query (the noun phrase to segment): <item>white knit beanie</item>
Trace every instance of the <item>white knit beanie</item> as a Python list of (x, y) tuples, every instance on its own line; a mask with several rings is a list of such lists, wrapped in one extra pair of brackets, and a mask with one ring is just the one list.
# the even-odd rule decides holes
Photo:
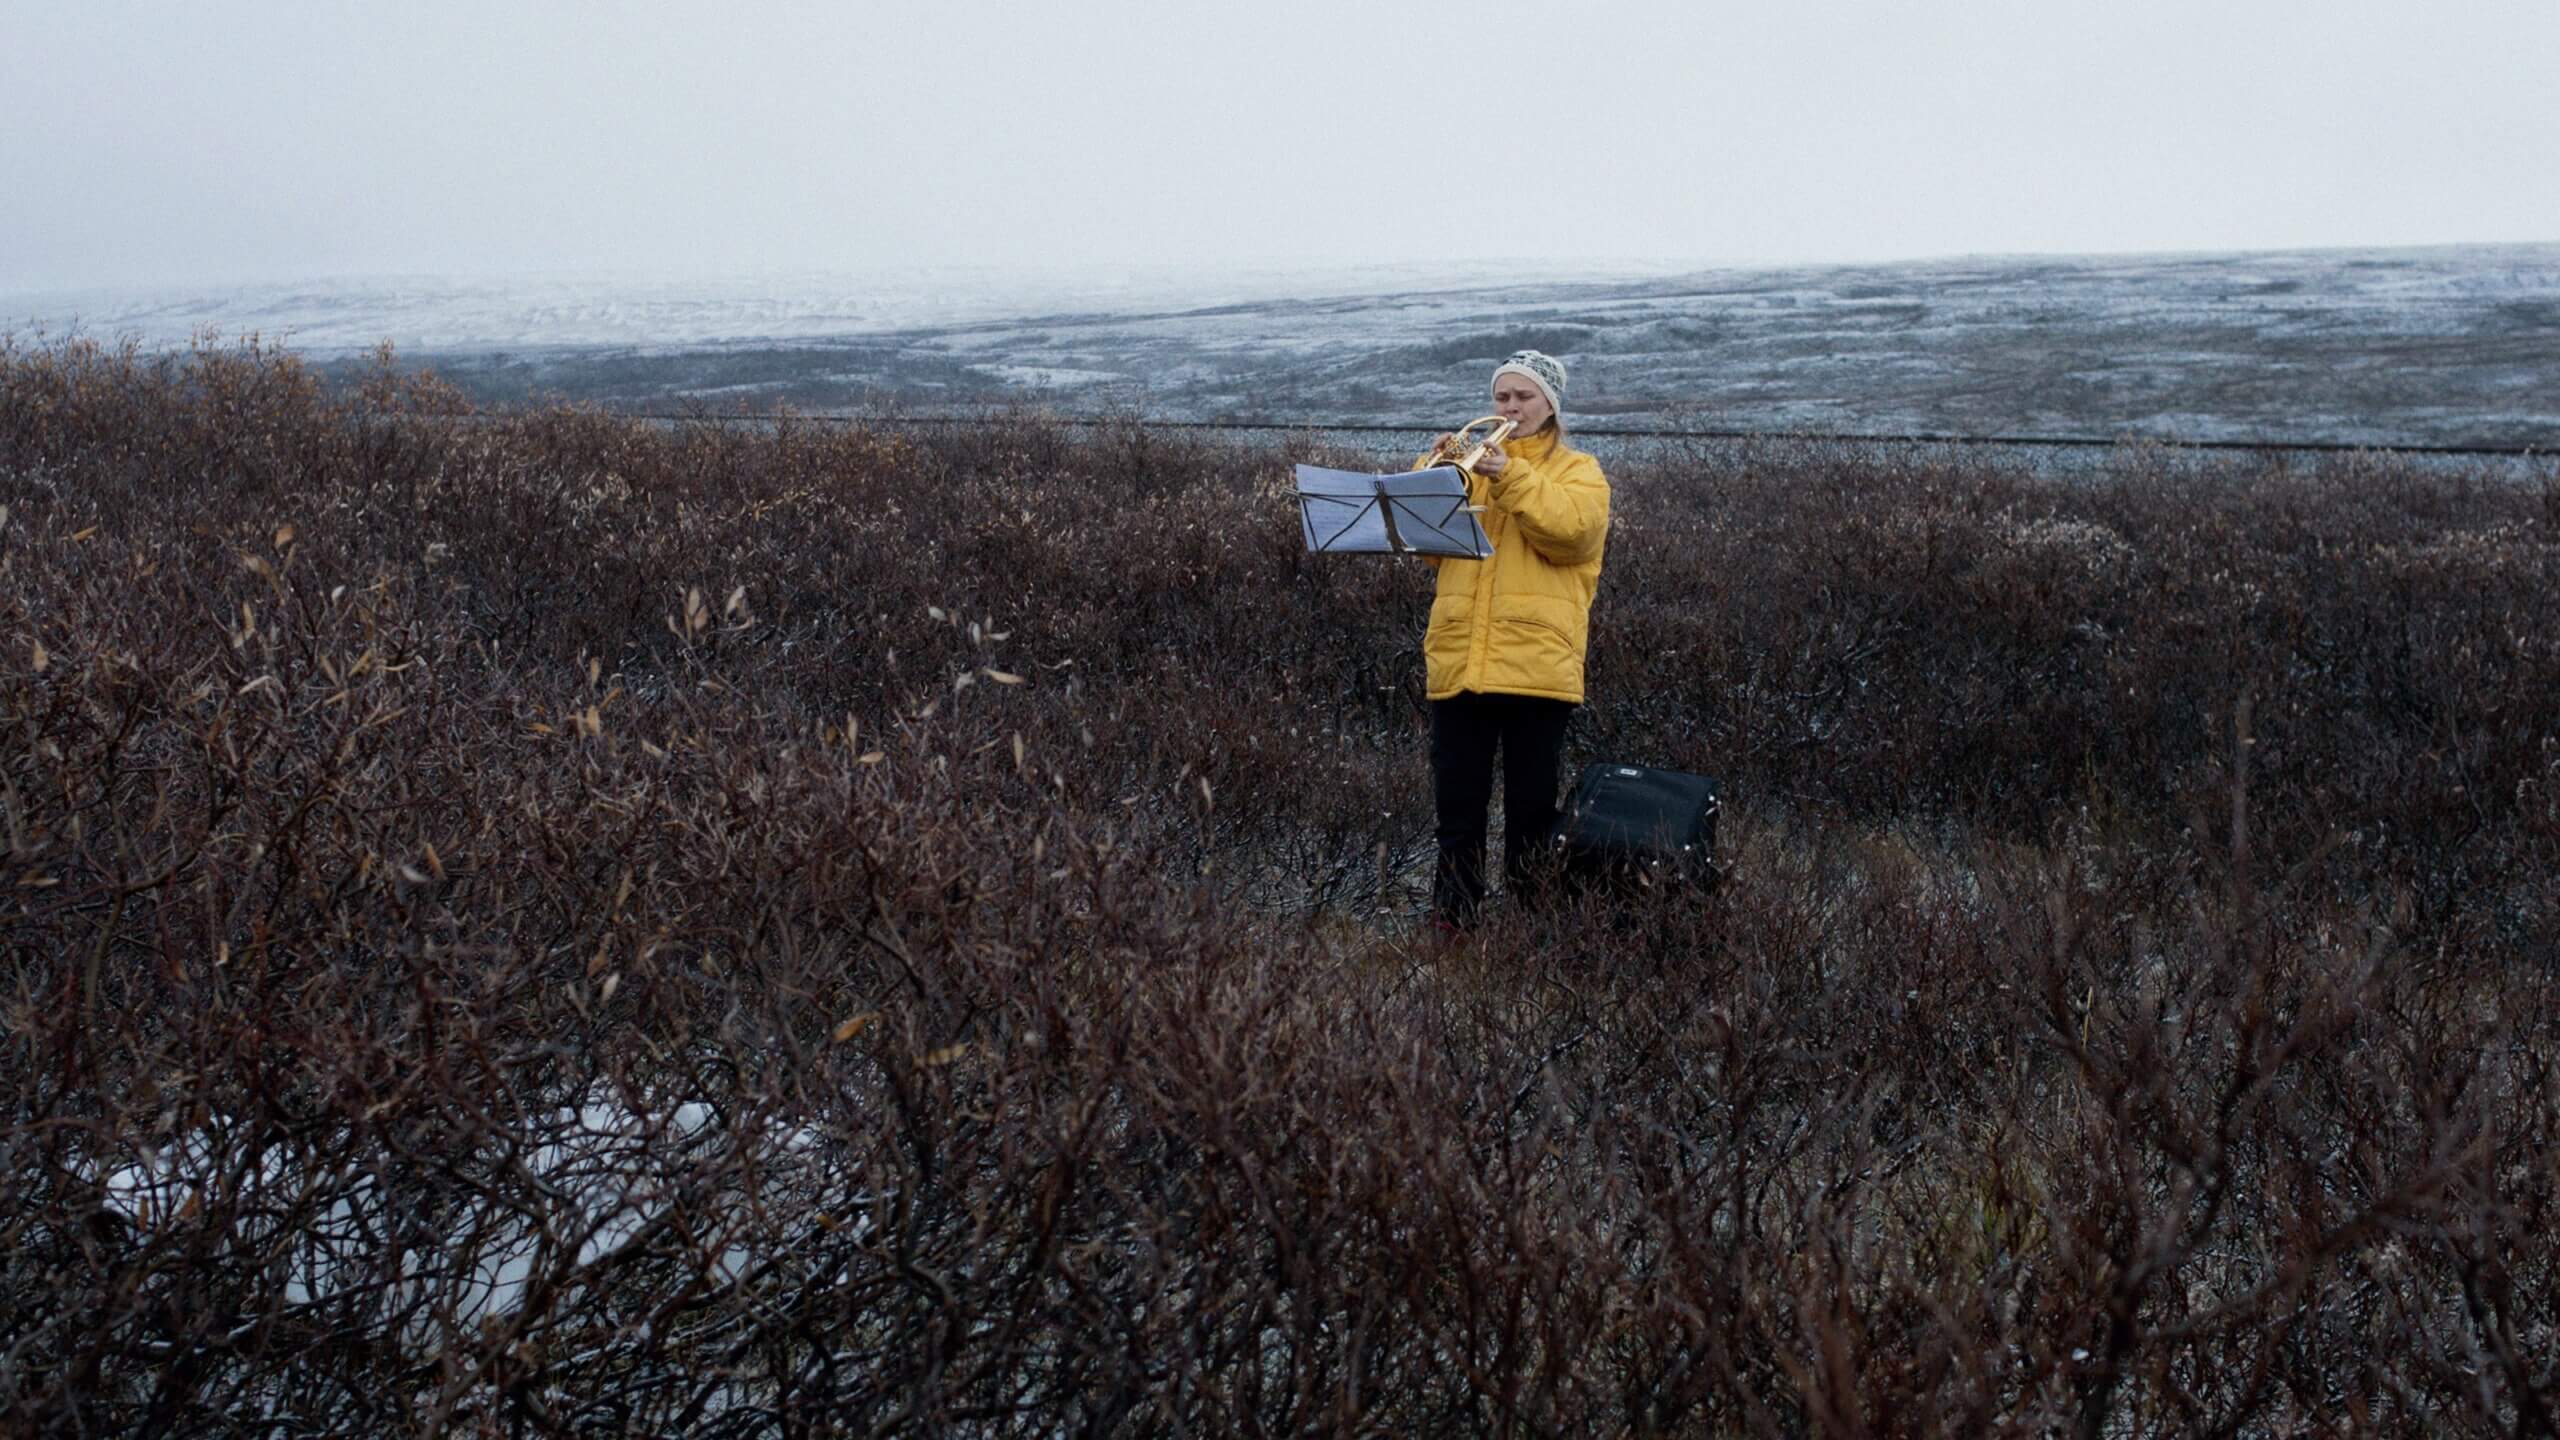
[(1533, 349), (1524, 349), (1516, 352), (1497, 367), (1492, 380), (1497, 383), (1504, 374), (1517, 374), (1531, 381), (1541, 392), (1555, 415), (1555, 422), (1560, 429), (1563, 424), (1563, 401), (1566, 388), (1566, 368), (1560, 360)]

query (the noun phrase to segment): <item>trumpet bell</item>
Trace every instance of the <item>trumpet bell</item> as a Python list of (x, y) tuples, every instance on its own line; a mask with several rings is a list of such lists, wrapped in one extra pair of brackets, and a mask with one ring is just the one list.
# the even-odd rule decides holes
[(1497, 415), (1481, 417), (1469, 422), (1435, 448), (1425, 466), (1447, 464), (1471, 472), (1486, 450), (1507, 440), (1516, 427), (1514, 422)]

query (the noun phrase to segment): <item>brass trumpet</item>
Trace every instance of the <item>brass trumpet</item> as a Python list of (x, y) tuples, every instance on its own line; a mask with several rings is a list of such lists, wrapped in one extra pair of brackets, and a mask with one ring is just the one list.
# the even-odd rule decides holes
[[(1499, 416), (1485, 416), (1471, 421), (1435, 446), (1420, 468), (1448, 465), (1470, 472), (1486, 450), (1507, 440), (1515, 429), (1515, 422)], [(1480, 436), (1475, 434), (1479, 427), (1492, 427)]]

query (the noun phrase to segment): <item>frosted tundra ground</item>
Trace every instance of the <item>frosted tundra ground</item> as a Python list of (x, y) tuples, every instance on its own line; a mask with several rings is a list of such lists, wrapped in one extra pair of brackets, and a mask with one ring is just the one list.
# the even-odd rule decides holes
[(1225, 273), (1167, 270), (1025, 276), (971, 270), (696, 283), (595, 278), (364, 281), (193, 293), (0, 296), (0, 324), (25, 336), (74, 332), (164, 346), (252, 332), (342, 362), (386, 340), (490, 402), (562, 397), (642, 408), (789, 404), (805, 410), (944, 412), (1028, 396), (1066, 412), (1293, 424), (1444, 423), (1476, 413), (1488, 362), (1526, 344), (1573, 361), (1573, 409), (1590, 424), (1864, 433), (2052, 434), (2560, 448), (2560, 244), (2143, 257), (1964, 258), (1887, 264), (1680, 271), (1632, 266), (1572, 273), (1494, 265)]

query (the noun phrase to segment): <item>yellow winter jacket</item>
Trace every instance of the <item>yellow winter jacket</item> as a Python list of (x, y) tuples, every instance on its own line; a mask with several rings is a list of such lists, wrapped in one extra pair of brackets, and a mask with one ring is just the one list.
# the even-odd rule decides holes
[(1442, 700), (1466, 691), (1529, 695), (1582, 702), (1588, 614), (1600, 572), (1609, 516), (1610, 488), (1592, 456), (1563, 446), (1553, 429), (1505, 444), (1508, 463), (1498, 481), (1470, 474), (1470, 501), (1485, 507), (1481, 518), (1495, 551), (1490, 560), (1437, 559), (1437, 589), (1424, 642), (1428, 698)]

